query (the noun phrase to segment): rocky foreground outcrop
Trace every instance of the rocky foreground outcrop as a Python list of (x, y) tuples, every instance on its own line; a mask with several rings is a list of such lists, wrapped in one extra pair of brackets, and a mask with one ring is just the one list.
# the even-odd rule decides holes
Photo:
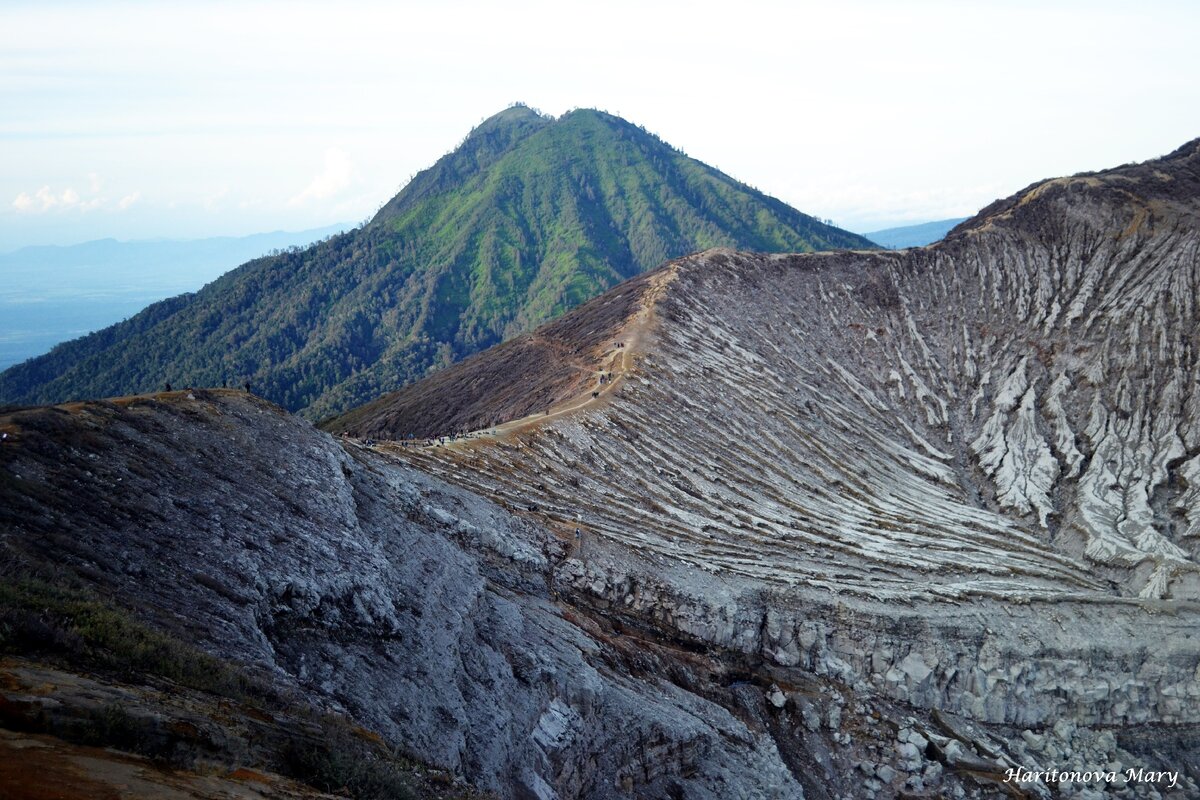
[(0, 417), (0, 429), (10, 434), (0, 453), (4, 562), (63, 567), (111, 593), (121, 602), (209, 651), (309, 695), (319, 707), (344, 711), (408, 754), (463, 775), (504, 797), (738, 796), (799, 797), (802, 790), (767, 733), (706, 692), (733, 696), (731, 689), (709, 683), (709, 660), (662, 643), (622, 635), (605, 622), (574, 614), (557, 600), (552, 565), (563, 549), (545, 529), (514, 517), (493, 504), (352, 444), (344, 444), (272, 406), (238, 393), (195, 393), (22, 411)]

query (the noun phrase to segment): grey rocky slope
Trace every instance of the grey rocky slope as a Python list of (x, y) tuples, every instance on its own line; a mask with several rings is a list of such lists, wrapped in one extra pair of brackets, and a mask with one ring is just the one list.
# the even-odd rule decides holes
[[(600, 607), (667, 624), (713, 646), (756, 653), (789, 675), (826, 675), (867, 693), (996, 724), (1042, 730), (1069, 723), (1134, 731), (1153, 724), (1165, 739), (1200, 722), (1198, 597), (1200, 417), (1197, 305), (1200, 283), (1200, 143), (1193, 142), (1162, 160), (1038, 184), (981, 212), (934, 247), (896, 253), (759, 256), (717, 251), (672, 263), (650, 278), (661, 287), (627, 329), (591, 352), (594, 399), (557, 398), (564, 413), (518, 421), (443, 447), (394, 450), (424, 469), (565, 529), (582, 527), (584, 547), (560, 568), (560, 580)], [(425, 411), (412, 406), (408, 418), (392, 413), (393, 432), (419, 427)], [(383, 438), (389, 431), (360, 416), (347, 430)], [(487, 355), (460, 369), (454, 385), (471, 386), (469, 369), (487, 370)], [(638, 554), (650, 568), (639, 573), (626, 558), (600, 555), (613, 550)], [(1027, 752), (1023, 764), (1062, 765), (1058, 756)], [(624, 335), (638, 344), (623, 354), (617, 344)], [(389, 408), (407, 409), (402, 391)]]

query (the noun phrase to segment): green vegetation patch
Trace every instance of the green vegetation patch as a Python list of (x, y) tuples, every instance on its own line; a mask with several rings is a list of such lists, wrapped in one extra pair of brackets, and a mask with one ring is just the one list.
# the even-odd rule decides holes
[(60, 579), (53, 581), (32, 575), (0, 576), (0, 653), (25, 655), (39, 654), (60, 656), (73, 666), (113, 674), (127, 680), (149, 675), (160, 677), (185, 687), (241, 700), (268, 692), (229, 664), (144, 624), (91, 591)]

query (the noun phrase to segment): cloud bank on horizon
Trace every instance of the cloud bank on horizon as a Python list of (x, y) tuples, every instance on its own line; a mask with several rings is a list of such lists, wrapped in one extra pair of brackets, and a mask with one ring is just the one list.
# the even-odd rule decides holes
[(1200, 6), (1190, 2), (1021, 2), (998, 4), (921, 0), (900, 4), (871, 0), (842, 3), (645, 3), (617, 0), (600, 11), (582, 4), (523, 2), (495, 5), (466, 0), (441, 4), (356, 2), (324, 5), (274, 2), (157, 4), (103, 1), (7, 4), (0, 34), (0, 136), (4, 141), (0, 188), (0, 250), (102, 237), (203, 236), (302, 227), (367, 217), (417, 171), (431, 164), (482, 119), (518, 99), (554, 115), (575, 107), (600, 107), (642, 125), (698, 159), (816, 216), (856, 231), (966, 214), (1039, 178), (1152, 158), (1200, 135)]

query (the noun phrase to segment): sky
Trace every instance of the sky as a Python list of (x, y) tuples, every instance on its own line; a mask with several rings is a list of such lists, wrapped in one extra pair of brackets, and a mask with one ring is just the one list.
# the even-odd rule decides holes
[(518, 101), (555, 116), (576, 107), (601, 108), (644, 126), (679, 149), (808, 213), (855, 231), (966, 215), (1039, 179), (1157, 157), (1200, 135), (1200, 2), (1158, 2), (968, 2), (629, 2), (338, 2), (0, 2), (0, 252), (34, 244), (70, 244), (97, 238), (181, 238), (301, 229), (368, 218), (417, 172), (457, 145), (479, 121)]

